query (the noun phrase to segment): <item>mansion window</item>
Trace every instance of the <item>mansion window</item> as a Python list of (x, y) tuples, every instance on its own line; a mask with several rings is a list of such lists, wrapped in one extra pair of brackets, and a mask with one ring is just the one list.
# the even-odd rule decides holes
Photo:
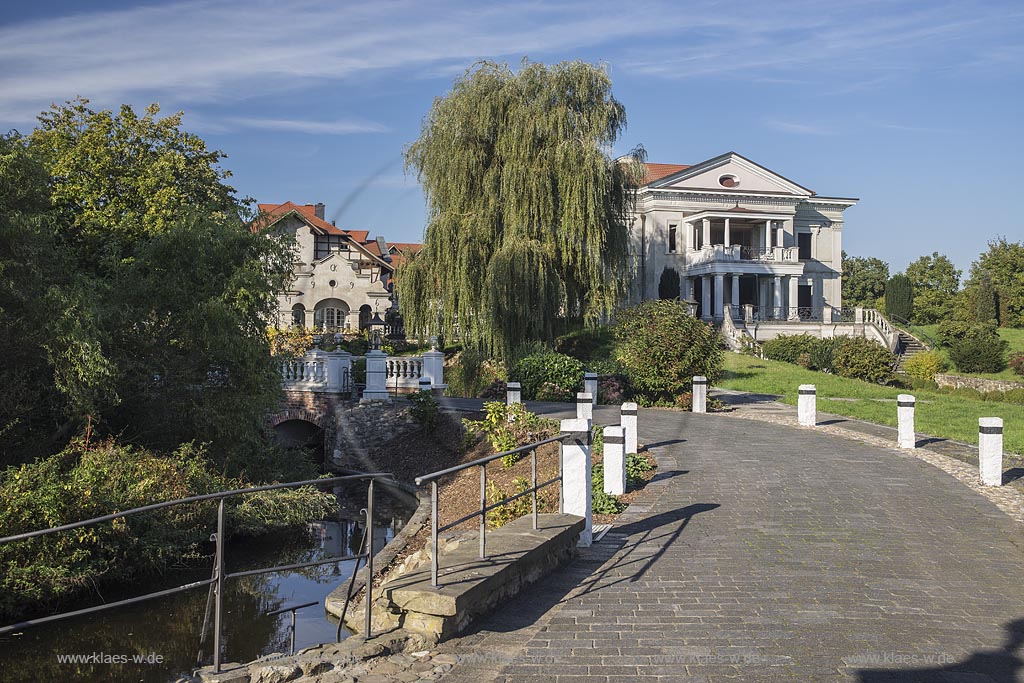
[(671, 253), (677, 253), (677, 237), (678, 227), (675, 225), (669, 225), (669, 240), (668, 251)]
[(317, 309), (314, 313), (314, 327), (317, 329), (330, 331), (339, 330), (344, 328), (348, 311), (344, 309), (328, 307)]
[(810, 260), (812, 257), (812, 237), (811, 233), (798, 233), (798, 258), (801, 260)]
[(348, 242), (346, 237), (339, 235), (317, 235), (315, 238), (315, 247), (314, 260), (318, 260), (326, 257), (335, 252), (347, 252), (349, 248)]

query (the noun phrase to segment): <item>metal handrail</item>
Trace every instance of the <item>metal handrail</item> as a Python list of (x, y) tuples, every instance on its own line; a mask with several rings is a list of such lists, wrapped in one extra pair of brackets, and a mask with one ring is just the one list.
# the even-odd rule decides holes
[(890, 319), (900, 330), (913, 338), (929, 350), (938, 346), (937, 342), (929, 335), (925, 333), (917, 326), (912, 323), (908, 320), (899, 316), (890, 315)]
[[(326, 478), (274, 484), (224, 491), (161, 502), (63, 525), (0, 538), (0, 544), (25, 540), (178, 505), (218, 500), (217, 531), (211, 538), (216, 544), (213, 573), (210, 579), (193, 582), (115, 602), (28, 620), (0, 627), (0, 635), (34, 626), (129, 605), (205, 586), (214, 585), (215, 603), (214, 626), (214, 668), (217, 673), (221, 672), (221, 646), (223, 599), (223, 580), (228, 579), (353, 560), (365, 560), (368, 573), (372, 580), (374, 482), (379, 479), (392, 479), (392, 473), (360, 473)], [(346, 481), (367, 481), (366, 542), (364, 552), (354, 555), (338, 556), (318, 561), (264, 568), (225, 574), (224, 499), (238, 495), (306, 486), (323, 486)], [(364, 639), (371, 637), (371, 601), (367, 599)]]
[[(438, 588), (439, 567), (438, 538), (440, 533), (479, 516), (479, 559), (486, 559), (486, 516), (489, 511), (530, 494), (532, 501), (531, 517), (533, 530), (538, 529), (538, 491), (546, 487), (563, 481), (563, 457), (560, 447), (558, 463), (558, 476), (540, 484), (537, 481), (537, 448), (552, 443), (563, 443), (572, 434), (562, 434), (456, 466), (417, 477), (415, 481), (417, 487), (429, 482), (431, 487), (431, 586)], [(439, 512), (438, 479), (444, 476), (462, 471), (474, 467), (480, 467), (480, 510), (439, 527)], [(486, 466), (491, 462), (512, 455), (520, 454), (529, 451), (531, 458), (531, 488), (488, 505), (486, 498)], [(559, 495), (559, 513), (563, 511), (564, 495)]]

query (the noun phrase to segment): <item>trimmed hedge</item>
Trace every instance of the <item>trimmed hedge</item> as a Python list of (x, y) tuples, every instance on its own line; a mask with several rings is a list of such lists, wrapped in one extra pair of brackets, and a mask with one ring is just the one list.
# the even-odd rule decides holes
[(806, 334), (777, 337), (762, 344), (764, 356), (769, 359), (793, 363), (809, 369), (835, 373), (844, 377), (878, 383), (890, 381), (896, 357), (879, 343), (860, 337), (839, 337), (828, 339), (820, 339)]

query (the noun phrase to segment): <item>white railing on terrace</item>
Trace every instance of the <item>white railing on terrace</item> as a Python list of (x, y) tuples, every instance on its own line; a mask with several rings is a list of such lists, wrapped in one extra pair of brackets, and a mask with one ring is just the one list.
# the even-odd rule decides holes
[(386, 379), (389, 387), (418, 387), (419, 378), (423, 375), (423, 358), (419, 356), (400, 357), (390, 357), (386, 359)]
[(326, 362), (319, 360), (304, 359), (285, 360), (281, 364), (281, 373), (285, 384), (326, 384)]
[(687, 261), (691, 264), (696, 264), (714, 261), (733, 261), (748, 260), (772, 263), (789, 262), (799, 262), (799, 247), (781, 247), (777, 246), (767, 249), (736, 244), (727, 246), (723, 244), (704, 245), (699, 249), (687, 249)]
[(279, 367), (284, 389), (299, 391), (346, 392), (351, 390), (351, 354), (344, 352), (326, 352), (314, 349), (301, 358), (281, 360)]

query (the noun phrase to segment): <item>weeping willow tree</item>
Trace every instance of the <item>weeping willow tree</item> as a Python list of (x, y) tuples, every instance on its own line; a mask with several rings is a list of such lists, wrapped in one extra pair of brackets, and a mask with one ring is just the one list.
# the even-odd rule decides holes
[(445, 97), (437, 98), (423, 123), (421, 134), (405, 151), (407, 170), (414, 170), (424, 189), (429, 214), (424, 249), (397, 269), (396, 284), (407, 328), (416, 334), (454, 333), (456, 324), (463, 340), (497, 356), (505, 356), (516, 344), (528, 340), (552, 340), (560, 318), (579, 319), (591, 325), (608, 315), (625, 291), (627, 281), (628, 217), (642, 172), (643, 148), (637, 148), (625, 160), (611, 158), (611, 147), (626, 126), (625, 109), (611, 94), (611, 82), (606, 69), (582, 62), (568, 62), (550, 66), (524, 61), (517, 73), (504, 64), (482, 61), (467, 71)]

